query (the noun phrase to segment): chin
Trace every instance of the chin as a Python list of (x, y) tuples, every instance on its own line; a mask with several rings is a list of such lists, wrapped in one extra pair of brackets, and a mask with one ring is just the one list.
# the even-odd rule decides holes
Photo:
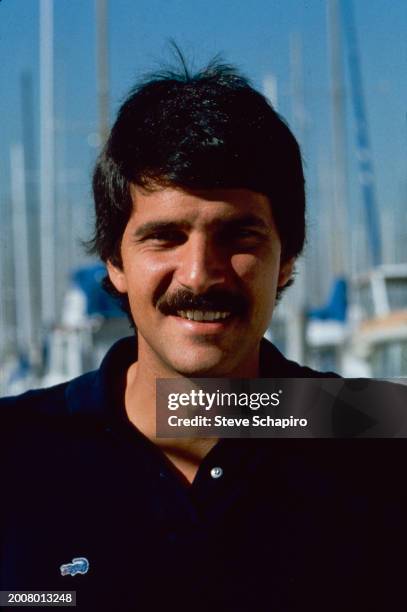
[(189, 368), (181, 369), (177, 370), (177, 373), (181, 376), (188, 378), (226, 378), (229, 376), (223, 370), (220, 366), (215, 367), (199, 368), (193, 369)]
[(224, 355), (222, 359), (218, 354), (216, 357), (212, 355), (203, 355), (200, 356), (195, 353), (189, 360), (187, 355), (184, 355), (182, 359), (169, 360), (168, 363), (173, 370), (182, 376), (193, 378), (220, 377), (227, 376), (232, 369)]

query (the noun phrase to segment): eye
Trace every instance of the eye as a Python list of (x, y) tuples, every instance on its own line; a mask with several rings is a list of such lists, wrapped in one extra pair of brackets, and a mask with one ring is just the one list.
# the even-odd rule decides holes
[(246, 228), (239, 228), (232, 232), (231, 236), (233, 240), (254, 241), (258, 241), (262, 239), (263, 235), (258, 231), (254, 229)]
[(258, 249), (266, 243), (267, 239), (267, 234), (256, 228), (246, 227), (236, 227), (234, 228), (228, 228), (223, 234), (220, 241), (224, 246), (233, 250), (253, 251)]
[(254, 230), (248, 229), (242, 229), (237, 232), (237, 233), (238, 236), (243, 237), (255, 237), (259, 236), (258, 232)]
[(171, 245), (181, 244), (186, 241), (186, 237), (184, 233), (178, 230), (158, 230), (151, 233), (146, 236), (145, 240), (150, 241), (155, 243), (159, 243)]

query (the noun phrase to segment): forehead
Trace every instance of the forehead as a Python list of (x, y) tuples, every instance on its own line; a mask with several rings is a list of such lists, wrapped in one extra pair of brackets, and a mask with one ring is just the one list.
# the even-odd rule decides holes
[(149, 191), (135, 185), (131, 185), (130, 189), (133, 205), (133, 209), (130, 221), (136, 224), (151, 220), (169, 220), (186, 223), (193, 225), (210, 225), (241, 218), (257, 218), (269, 227), (274, 227), (270, 201), (265, 195), (245, 189), (219, 189), (186, 191), (180, 188), (171, 187)]

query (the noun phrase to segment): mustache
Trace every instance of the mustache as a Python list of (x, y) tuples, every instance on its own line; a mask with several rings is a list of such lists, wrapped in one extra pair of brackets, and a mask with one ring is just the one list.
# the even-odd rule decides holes
[(182, 289), (171, 295), (162, 295), (157, 302), (157, 307), (163, 315), (176, 315), (178, 311), (182, 310), (219, 311), (227, 311), (237, 315), (243, 314), (248, 310), (249, 302), (246, 296), (228, 291), (222, 290), (215, 290), (199, 295), (194, 294), (186, 290)]

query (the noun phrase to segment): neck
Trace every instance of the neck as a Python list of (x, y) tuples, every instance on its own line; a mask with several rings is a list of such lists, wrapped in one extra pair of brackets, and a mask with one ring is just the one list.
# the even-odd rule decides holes
[[(218, 439), (186, 438), (157, 438), (156, 431), (156, 378), (179, 378), (183, 377), (155, 358), (148, 349), (143, 339), (138, 337), (138, 361), (131, 365), (127, 373), (125, 395), (125, 407), (129, 419), (138, 430), (158, 447), (159, 447), (183, 479), (192, 482), (202, 460), (216, 443)], [(253, 378), (258, 376), (259, 368), (259, 351), (257, 351), (252, 358), (232, 371), (227, 377), (234, 378)]]
[(125, 400), (125, 406), (128, 418), (135, 427), (161, 450), (181, 480), (187, 483), (192, 483), (201, 462), (206, 455), (216, 443), (218, 439), (187, 438), (157, 438), (156, 433), (156, 378), (175, 377), (175, 375), (168, 372), (158, 372), (150, 367), (141, 359), (129, 368), (126, 379)]

